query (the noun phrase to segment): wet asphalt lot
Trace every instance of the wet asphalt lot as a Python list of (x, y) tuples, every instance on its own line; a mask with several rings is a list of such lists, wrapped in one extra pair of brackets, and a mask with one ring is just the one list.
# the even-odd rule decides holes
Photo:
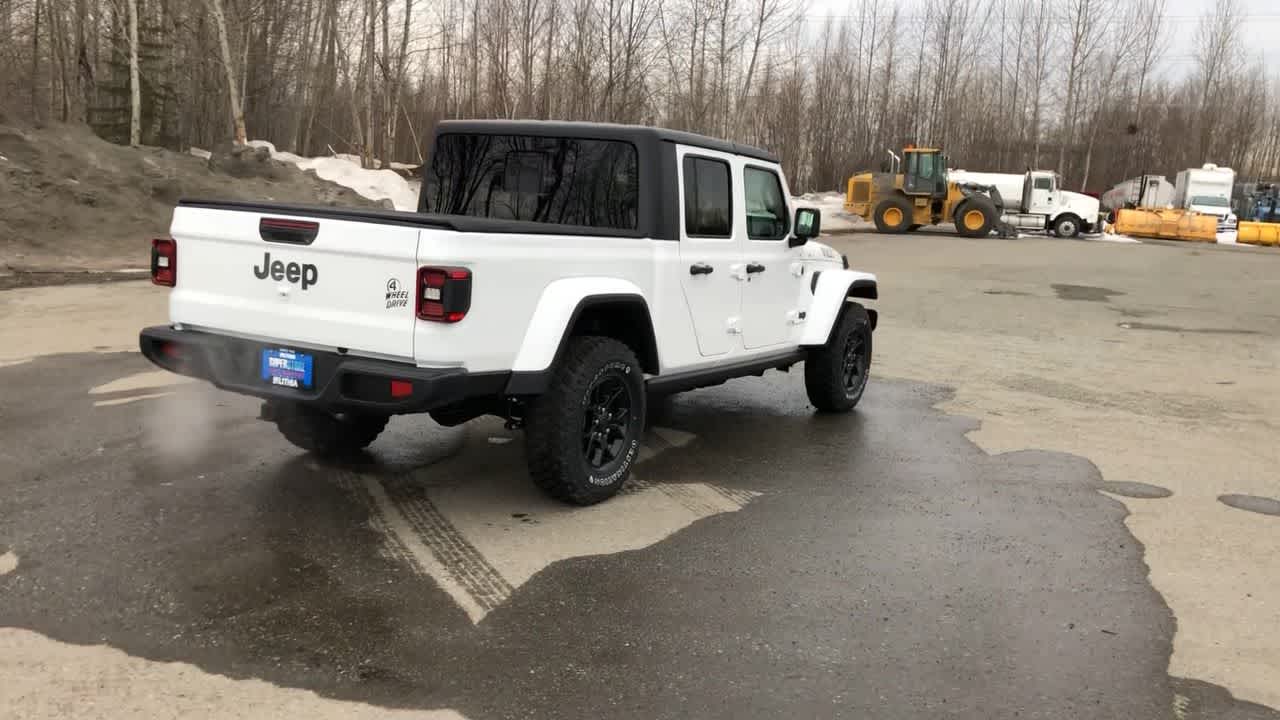
[[(1123, 522), (1127, 513), (1088, 458), (1034, 449), (990, 456), (966, 437), (979, 423), (934, 408), (952, 396), (946, 387), (874, 377), (861, 406), (852, 416), (816, 416), (806, 404), (800, 372), (743, 380), (681, 396), (656, 421), (630, 492), (594, 509), (573, 511), (540, 498), (524, 478), (521, 438), (490, 419), (447, 430), (424, 418), (398, 418), (365, 458), (346, 466), (319, 465), (256, 419), (257, 403), (196, 385), (162, 386), (137, 353), (69, 353), (0, 368), (0, 552), (19, 559), (0, 579), (0, 628), (21, 629), (72, 645), (104, 645), (148, 661), (189, 663), (203, 671), (391, 709), (452, 709), (467, 718), (1086, 717), (1147, 718), (1277, 718), (1273, 710), (1232, 700), (1220, 687), (1167, 674), (1176, 622), (1149, 579), (1142, 547)], [(19, 717), (26, 707), (21, 689), (6, 696)], [(9, 671), (25, 672), (21, 658), (10, 658)]]

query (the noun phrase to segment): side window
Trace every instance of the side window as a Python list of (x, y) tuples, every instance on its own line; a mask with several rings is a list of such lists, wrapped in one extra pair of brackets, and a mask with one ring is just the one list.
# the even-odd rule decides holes
[(779, 240), (785, 237), (789, 229), (789, 217), (787, 205), (778, 176), (773, 171), (747, 166), (744, 171), (744, 184), (748, 238), (758, 240)]
[(1037, 190), (1052, 190), (1052, 180), (1047, 177), (1037, 177), (1034, 181), (1034, 188)]
[(730, 174), (729, 164), (722, 161), (686, 155), (683, 161), (683, 173), (686, 234), (690, 236), (715, 237), (730, 237), (732, 233), (732, 208)]
[(934, 172), (934, 155), (925, 153), (920, 155), (919, 170), (919, 176), (923, 179), (932, 179)]

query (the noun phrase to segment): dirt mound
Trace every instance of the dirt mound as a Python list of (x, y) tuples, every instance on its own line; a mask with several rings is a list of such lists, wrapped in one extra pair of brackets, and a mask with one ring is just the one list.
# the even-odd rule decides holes
[(238, 145), (229, 142), (219, 145), (212, 153), (207, 165), (212, 171), (225, 174), (237, 178), (259, 178), (275, 182), (288, 177), (290, 173), (297, 173), (297, 167), (273, 159), (269, 148)]
[(221, 147), (209, 160), (158, 148), (130, 148), (107, 143), (82, 126), (56, 125), (36, 129), (0, 124), (0, 271), (138, 268), (149, 263), (149, 239), (167, 234), (174, 204), (181, 198), (255, 200), (363, 207), (381, 207), (345, 188), (266, 157), (249, 148)]

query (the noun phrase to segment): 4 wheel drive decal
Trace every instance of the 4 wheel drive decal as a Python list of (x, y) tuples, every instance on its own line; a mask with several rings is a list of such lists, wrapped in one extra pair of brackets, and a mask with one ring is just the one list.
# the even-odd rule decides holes
[(386, 309), (405, 307), (408, 305), (409, 296), (409, 292), (397, 278), (392, 278), (387, 281), (385, 298), (386, 302)]

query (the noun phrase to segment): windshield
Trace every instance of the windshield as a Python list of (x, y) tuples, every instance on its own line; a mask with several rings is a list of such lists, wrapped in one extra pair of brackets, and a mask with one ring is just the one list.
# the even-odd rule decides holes
[(1228, 199), (1215, 196), (1193, 196), (1191, 203), (1193, 205), (1220, 207), (1228, 207)]

